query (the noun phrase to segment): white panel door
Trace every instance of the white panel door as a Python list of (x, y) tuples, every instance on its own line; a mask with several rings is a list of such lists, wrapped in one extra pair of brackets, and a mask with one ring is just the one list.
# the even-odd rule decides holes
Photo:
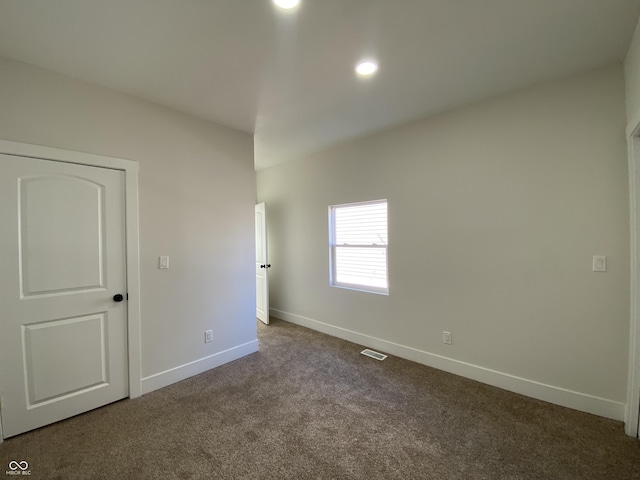
[(256, 290), (257, 296), (256, 300), (257, 310), (256, 314), (257, 318), (266, 324), (269, 324), (269, 299), (268, 276), (268, 270), (270, 267), (267, 257), (266, 213), (266, 207), (264, 202), (255, 206), (255, 224), (256, 246)]
[(5, 438), (67, 418), (128, 396), (125, 239), (124, 172), (115, 170), (0, 154), (0, 338), (0, 413)]

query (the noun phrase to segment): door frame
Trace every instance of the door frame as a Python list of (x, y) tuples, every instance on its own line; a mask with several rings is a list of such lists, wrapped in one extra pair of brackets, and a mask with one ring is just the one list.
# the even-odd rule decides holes
[[(126, 242), (125, 251), (127, 291), (128, 296), (127, 307), (127, 329), (128, 337), (127, 348), (128, 354), (129, 398), (136, 398), (142, 395), (141, 349), (140, 283), (139, 226), (138, 179), (139, 163), (136, 161), (28, 144), (10, 141), (0, 140), (0, 154), (18, 156), (119, 170), (124, 172), (125, 186), (125, 228)], [(0, 442), (2, 442), (2, 428), (0, 424)]]
[(625, 434), (638, 438), (640, 407), (640, 272), (640, 249), (638, 245), (640, 238), (640, 113), (628, 124), (626, 132), (627, 136), (628, 153), (630, 216), (630, 274), (630, 318), (629, 341), (629, 359), (626, 408), (625, 409)]

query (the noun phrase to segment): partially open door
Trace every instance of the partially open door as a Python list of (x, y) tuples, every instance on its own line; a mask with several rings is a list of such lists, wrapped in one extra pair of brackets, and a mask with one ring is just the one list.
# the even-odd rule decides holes
[(255, 224), (256, 246), (256, 292), (257, 296), (256, 301), (257, 310), (256, 314), (257, 318), (266, 324), (269, 324), (269, 299), (268, 276), (268, 269), (272, 266), (268, 263), (267, 252), (266, 215), (266, 207), (264, 202), (255, 206)]

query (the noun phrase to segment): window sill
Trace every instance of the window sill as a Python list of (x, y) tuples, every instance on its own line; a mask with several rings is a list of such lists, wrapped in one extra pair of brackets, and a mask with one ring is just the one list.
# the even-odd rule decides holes
[(352, 285), (330, 284), (330, 287), (366, 293), (370, 293), (385, 296), (389, 296), (389, 290), (372, 290), (365, 287), (354, 285)]

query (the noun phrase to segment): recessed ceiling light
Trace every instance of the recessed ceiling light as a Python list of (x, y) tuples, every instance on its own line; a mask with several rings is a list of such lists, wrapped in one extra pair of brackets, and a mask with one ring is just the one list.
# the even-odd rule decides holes
[(377, 63), (371, 60), (366, 60), (358, 63), (355, 70), (359, 75), (364, 76), (369, 76), (375, 73), (378, 69)]
[(273, 0), (273, 3), (277, 6), (283, 9), (292, 9), (299, 5), (300, 1), (301, 0)]

